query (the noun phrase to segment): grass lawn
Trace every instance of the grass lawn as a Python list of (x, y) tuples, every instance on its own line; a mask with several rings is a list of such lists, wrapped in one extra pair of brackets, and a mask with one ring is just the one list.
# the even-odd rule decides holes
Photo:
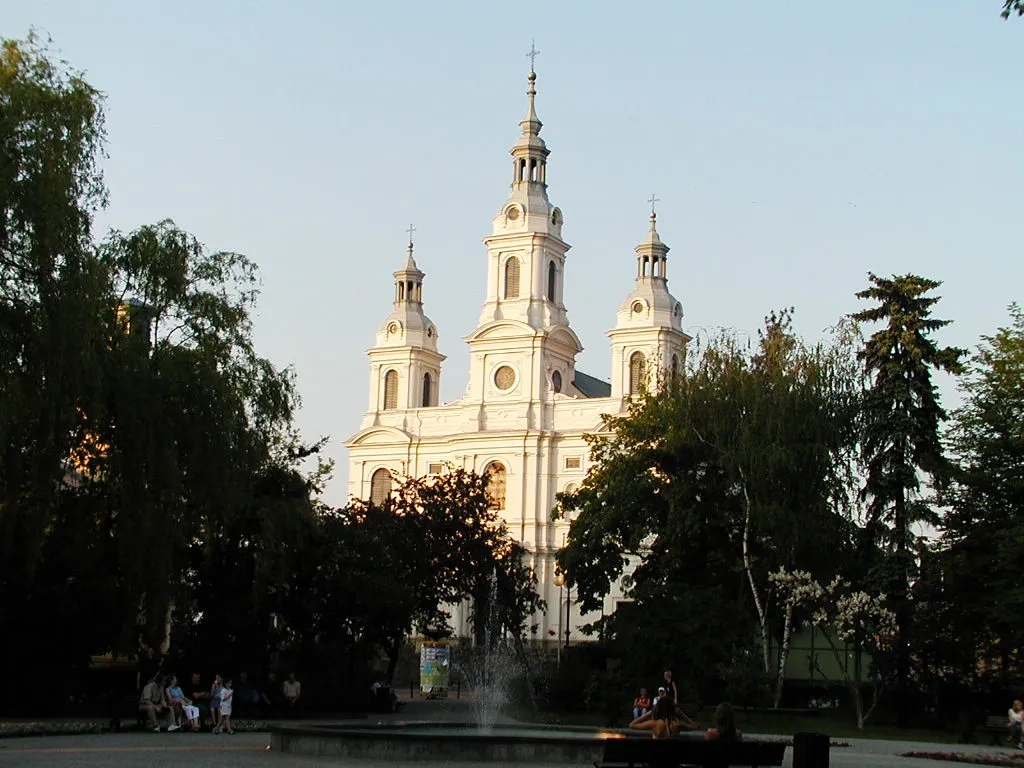
[[(790, 735), (807, 731), (825, 733), (834, 738), (865, 738), (942, 743), (955, 743), (957, 735), (952, 732), (922, 729), (902, 729), (890, 724), (868, 722), (862, 731), (857, 728), (854, 714), (845, 712), (823, 712), (817, 717), (801, 717), (760, 712), (742, 712), (737, 712), (737, 724), (741, 731), (750, 735), (759, 734)], [(605, 717), (598, 713), (535, 711), (524, 708), (508, 708), (506, 714), (522, 721), (552, 724), (603, 727), (607, 725)], [(710, 727), (713, 714), (713, 710), (702, 710), (697, 720), (701, 727)], [(629, 724), (625, 714), (615, 727), (625, 727)]]

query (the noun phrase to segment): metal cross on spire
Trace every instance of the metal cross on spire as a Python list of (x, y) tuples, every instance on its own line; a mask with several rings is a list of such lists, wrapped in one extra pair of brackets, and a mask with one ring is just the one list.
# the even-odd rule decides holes
[(531, 49), (526, 55), (531, 61), (531, 74), (534, 70), (535, 59), (537, 55), (541, 52), (535, 49), (535, 39), (531, 39)]
[(413, 235), (416, 229), (411, 223), (407, 230), (409, 237), (409, 245), (411, 246), (413, 243)]
[(655, 204), (661, 200), (656, 197), (653, 192), (651, 196), (647, 201), (651, 206), (651, 211), (652, 215), (655, 215)]

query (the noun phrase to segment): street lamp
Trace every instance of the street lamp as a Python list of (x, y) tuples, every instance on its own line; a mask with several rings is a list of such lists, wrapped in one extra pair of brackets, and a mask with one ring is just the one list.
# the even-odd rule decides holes
[(566, 582), (564, 574), (556, 568), (553, 581), (559, 588), (559, 598), (557, 611), (558, 613), (558, 635), (556, 638), (556, 666), (560, 668), (561, 654), (562, 615), (561, 611), (562, 599), (562, 590)]

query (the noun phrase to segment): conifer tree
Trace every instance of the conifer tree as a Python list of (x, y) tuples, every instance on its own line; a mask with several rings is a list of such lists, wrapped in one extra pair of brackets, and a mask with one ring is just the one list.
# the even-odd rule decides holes
[(870, 287), (856, 294), (858, 298), (877, 302), (875, 306), (852, 315), (859, 322), (881, 323), (885, 325), (871, 336), (859, 353), (870, 381), (864, 398), (861, 447), (868, 477), (861, 495), (867, 503), (866, 531), (869, 545), (881, 546), (887, 553), (879, 574), (897, 617), (897, 674), (903, 695), (909, 676), (909, 586), (913, 571), (913, 525), (923, 522), (936, 523), (935, 515), (920, 494), (922, 472), (933, 486), (941, 486), (949, 476), (949, 467), (940, 438), (939, 425), (947, 418), (932, 378), (933, 371), (960, 372), (963, 349), (937, 346), (930, 335), (952, 322), (931, 317), (931, 310), (940, 297), (926, 295), (942, 283), (914, 275), (883, 278), (869, 272)]

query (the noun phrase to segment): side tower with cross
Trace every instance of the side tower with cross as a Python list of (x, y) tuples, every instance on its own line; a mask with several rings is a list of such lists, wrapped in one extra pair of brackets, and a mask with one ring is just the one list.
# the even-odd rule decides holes
[(613, 399), (638, 395), (643, 390), (655, 386), (667, 377), (681, 374), (685, 346), (690, 338), (682, 330), (682, 305), (667, 289), (667, 255), (670, 249), (661, 239), (657, 231), (656, 196), (652, 194), (648, 201), (651, 207), (649, 230), (645, 239), (635, 247), (637, 265), (634, 288), (618, 308), (616, 327), (607, 333), (611, 340), (612, 367), (611, 386)]
[(406, 259), (400, 268), (393, 273), (395, 281), (392, 311), (379, 326), (374, 347), (368, 350), (370, 361), (370, 399), (368, 412), (364, 420), (364, 428), (380, 423), (381, 414), (387, 411), (403, 411), (437, 406), (441, 367), (444, 356), (438, 352), (438, 335), (436, 327), (423, 312), (423, 285), (425, 274), (419, 269), (413, 256), (413, 235), (415, 228), (410, 225)]

